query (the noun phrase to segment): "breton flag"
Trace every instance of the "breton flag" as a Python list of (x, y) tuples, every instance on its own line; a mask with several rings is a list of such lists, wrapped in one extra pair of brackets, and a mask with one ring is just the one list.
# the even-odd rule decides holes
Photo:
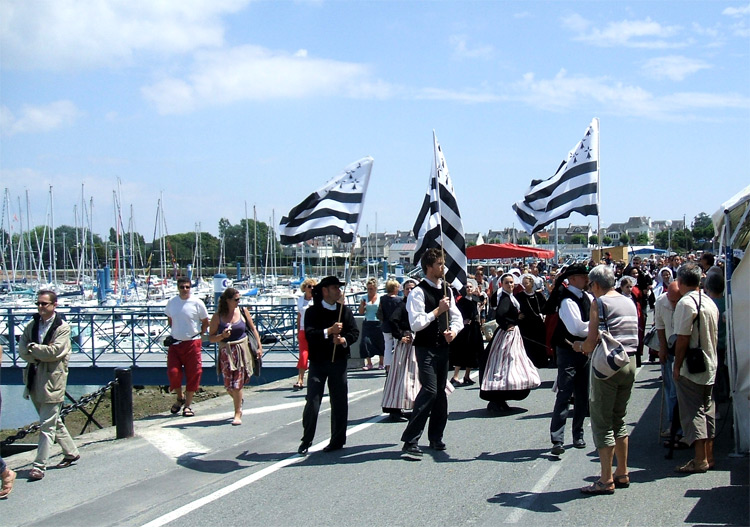
[(467, 280), (467, 261), (463, 226), (452, 183), (442, 150), (433, 131), (434, 147), (434, 159), (428, 189), (419, 214), (412, 230), (417, 238), (417, 246), (414, 256), (414, 264), (418, 264), (423, 253), (429, 248), (438, 248), (442, 245), (445, 257), (446, 273), (446, 281), (458, 290), (462, 290)]
[(341, 174), (333, 178), (323, 187), (310, 195), (280, 220), (280, 240), (282, 244), (289, 245), (305, 241), (319, 236), (332, 235), (339, 236), (342, 242), (352, 242), (357, 229), (374, 159), (368, 156), (347, 166)]
[(518, 202), (512, 206), (525, 230), (533, 234), (557, 220), (569, 217), (572, 212), (577, 212), (584, 216), (598, 215), (599, 143), (599, 118), (594, 118), (585, 133), (584, 137), (569, 153), (567, 158), (560, 164), (554, 176), (546, 180), (533, 180), (523, 200)]

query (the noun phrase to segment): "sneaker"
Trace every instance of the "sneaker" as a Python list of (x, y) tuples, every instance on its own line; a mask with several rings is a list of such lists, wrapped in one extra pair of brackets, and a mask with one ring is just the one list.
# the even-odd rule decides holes
[(423, 452), (417, 444), (404, 443), (404, 445), (402, 449), (401, 458), (405, 459), (416, 460), (421, 460), (423, 456)]
[(550, 452), (554, 455), (557, 456), (561, 455), (565, 453), (565, 450), (562, 442), (554, 442), (552, 448)]

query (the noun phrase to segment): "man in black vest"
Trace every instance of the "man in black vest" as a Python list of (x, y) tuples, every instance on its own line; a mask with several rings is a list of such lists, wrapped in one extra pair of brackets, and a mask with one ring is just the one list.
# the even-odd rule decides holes
[(410, 421), (401, 438), (404, 443), (401, 456), (406, 459), (419, 460), (424, 455), (418, 444), (429, 417), (428, 437), (432, 450), (445, 450), (446, 446), (442, 439), (447, 420), (447, 399), (445, 391), (449, 364), (449, 344), (463, 328), (462, 316), (456, 305), (450, 289), (444, 290), (443, 278), (445, 262), (441, 250), (435, 248), (426, 250), (421, 259), (421, 265), (426, 277), (413, 290), (407, 299), (406, 307), (411, 328), (415, 334), (414, 343), (418, 365), (421, 388), (416, 398)]
[[(564, 431), (569, 408), (570, 397), (574, 394), (573, 433), (573, 447), (585, 449), (586, 443), (583, 437), (583, 424), (588, 411), (588, 378), (589, 374), (587, 366), (588, 356), (573, 350), (573, 342), (585, 340), (588, 333), (588, 325), (591, 302), (591, 297), (584, 291), (588, 283), (588, 271), (583, 264), (575, 264), (568, 267), (558, 279), (560, 304), (558, 312), (559, 320), (553, 334), (558, 369), (556, 398), (550, 426), (550, 434), (552, 445), (551, 453), (558, 456), (564, 453)], [(567, 277), (567, 288), (561, 281)]]
[(358, 340), (359, 334), (351, 309), (339, 302), (342, 294), (340, 289), (344, 284), (332, 275), (322, 279), (313, 291), (314, 304), (305, 313), (305, 335), (308, 341), (309, 353), (308, 388), (303, 416), (303, 438), (297, 453), (306, 456), (314, 437), (325, 384), (327, 379), (331, 408), (331, 438), (324, 451), (328, 452), (341, 449), (345, 445), (348, 414), (347, 364), (350, 354), (349, 347)]

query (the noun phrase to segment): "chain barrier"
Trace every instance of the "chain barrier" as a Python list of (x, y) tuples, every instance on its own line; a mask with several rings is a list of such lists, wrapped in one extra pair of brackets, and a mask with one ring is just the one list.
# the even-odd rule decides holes
[[(103, 396), (106, 392), (118, 384), (116, 380), (112, 380), (94, 392), (83, 396), (75, 403), (63, 406), (60, 412), (60, 418), (64, 418), (73, 411), (83, 409), (96, 399)], [(16, 441), (24, 438), (28, 435), (37, 432), (41, 427), (41, 423), (37, 423), (24, 428), (19, 429), (17, 433), (0, 441), (0, 445), (5, 446), (10, 445)]]

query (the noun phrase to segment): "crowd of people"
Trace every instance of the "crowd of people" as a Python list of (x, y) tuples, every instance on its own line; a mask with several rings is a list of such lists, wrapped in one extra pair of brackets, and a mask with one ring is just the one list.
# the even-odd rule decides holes
[[(572, 447), (585, 449), (584, 422), (588, 415), (601, 467), (599, 479), (580, 490), (587, 494), (607, 494), (629, 486), (627, 408), (645, 347), (649, 349), (648, 360), (661, 362), (669, 424), (663, 435), (694, 449), (693, 459), (675, 469), (682, 473), (702, 473), (714, 467), (715, 405), (717, 393), (725, 392), (723, 272), (708, 252), (696, 258), (635, 258), (629, 263), (611, 261), (608, 252), (600, 262), (576, 263), (561, 267), (519, 262), (505, 270), (491, 266), (485, 279), (483, 267), (476, 268), (461, 292), (448, 286), (444, 277), (445, 261), (440, 249), (427, 249), (422, 258), (423, 280), (386, 281), (386, 294), (377, 296), (377, 280), (367, 282), (367, 293), (357, 309), (366, 318), (360, 333), (351, 309), (343, 303), (342, 282), (334, 276), (303, 280), (298, 304), (299, 358), (295, 390), (307, 389), (298, 454), (307, 455), (313, 440), (326, 383), (331, 403), (331, 437), (326, 452), (345, 447), (348, 415), (347, 369), (351, 346), (359, 342), (366, 369), (383, 369), (386, 375), (381, 407), (393, 420), (407, 423), (401, 436), (403, 459), (418, 460), (424, 456), (419, 444), (426, 426), (429, 448), (439, 451), (447, 449), (443, 437), (448, 415), (448, 392), (475, 383), (470, 372), (479, 369), (479, 397), (488, 402), (487, 411), (498, 414), (513, 412), (507, 401), (523, 401), (540, 383), (539, 368), (556, 366), (555, 397), (550, 424), (551, 455), (560, 456), (566, 452), (565, 427), (572, 406)], [(201, 339), (219, 344), (218, 368), (233, 404), (232, 426), (242, 425), (243, 388), (258, 367), (263, 345), (249, 310), (240, 306), (240, 293), (229, 287), (220, 296), (216, 312), (210, 318), (204, 302), (192, 296), (188, 278), (179, 278), (178, 293), (164, 308), (170, 328), (166, 366), (169, 385), (176, 398), (170, 413), (193, 418), (192, 399), (199, 388), (202, 371)], [(81, 457), (60, 416), (71, 350), (69, 326), (56, 311), (57, 297), (53, 291), (38, 291), (36, 315), (19, 340), (19, 354), (28, 364), (24, 371), (25, 393), (37, 409), (41, 426), (38, 448), (29, 479), (43, 479), (52, 443), (59, 443), (63, 456), (56, 468), (69, 467)], [(591, 358), (597, 349), (603, 330), (615, 338), (629, 359), (606, 378), (592, 375)], [(1, 498), (10, 495), (16, 475), (0, 458)], [(645, 338), (648, 311), (653, 310), (653, 339)]]

